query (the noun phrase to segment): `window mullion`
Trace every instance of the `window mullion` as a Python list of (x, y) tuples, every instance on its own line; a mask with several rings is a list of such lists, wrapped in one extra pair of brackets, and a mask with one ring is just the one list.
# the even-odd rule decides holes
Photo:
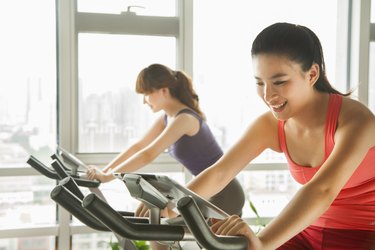
[(351, 86), (355, 89), (359, 91), (356, 94), (359, 100), (366, 105), (368, 105), (369, 77), (369, 68), (370, 38), (370, 34), (371, 0), (365, 0), (361, 1), (352, 1), (352, 17), (351, 29), (352, 31), (351, 44), (350, 43), (351, 48), (351, 83), (355, 86)]

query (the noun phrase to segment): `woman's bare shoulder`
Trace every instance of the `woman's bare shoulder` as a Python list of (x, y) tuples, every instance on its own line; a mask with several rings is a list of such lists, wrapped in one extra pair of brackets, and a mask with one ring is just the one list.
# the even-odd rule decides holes
[(344, 97), (343, 99), (342, 106), (340, 113), (340, 118), (341, 122), (358, 122), (362, 121), (363, 122), (375, 122), (375, 117), (374, 115), (368, 107), (361, 102), (352, 98), (348, 97)]
[(358, 138), (362, 138), (363, 143), (367, 140), (370, 146), (374, 146), (375, 140), (375, 116), (368, 107), (359, 101), (346, 97), (342, 99), (343, 101), (338, 123), (337, 134), (347, 135), (349, 134), (354, 135)]
[(265, 147), (273, 150), (278, 152), (282, 152), (279, 146), (278, 125), (278, 121), (272, 113), (271, 111), (267, 111), (258, 117), (255, 122), (254, 121), (256, 127), (259, 134), (261, 134), (262, 139), (265, 143)]
[(278, 121), (272, 113), (271, 111), (268, 111), (262, 114), (257, 118), (256, 123), (257, 121), (260, 125), (265, 126), (269, 129), (270, 128), (274, 128), (278, 126)]

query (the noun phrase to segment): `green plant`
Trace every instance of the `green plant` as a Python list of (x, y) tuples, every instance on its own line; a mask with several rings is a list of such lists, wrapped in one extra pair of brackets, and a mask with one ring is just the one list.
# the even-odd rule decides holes
[(151, 249), (147, 241), (134, 241), (135, 244), (138, 249), (139, 250), (149, 250)]
[[(138, 250), (149, 250), (151, 249), (147, 241), (143, 241), (135, 240), (133, 241)], [(121, 248), (118, 242), (113, 242), (111, 237), (109, 244), (110, 249), (113, 250), (122, 250), (122, 246)]]
[(111, 248), (111, 250), (121, 250), (121, 248), (118, 242), (113, 242), (112, 240), (112, 236), (109, 243), (109, 245)]
[(262, 222), (261, 218), (255, 206), (251, 200), (249, 198), (249, 204), (251, 209), (254, 213), (256, 216), (256, 226), (258, 226), (258, 230), (257, 230), (256, 234), (260, 232), (260, 230), (266, 226), (266, 224)]

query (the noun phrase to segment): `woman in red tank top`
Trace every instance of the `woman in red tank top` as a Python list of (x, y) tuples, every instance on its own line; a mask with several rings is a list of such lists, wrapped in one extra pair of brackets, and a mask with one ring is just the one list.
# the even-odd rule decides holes
[(213, 225), (212, 229), (215, 233), (223, 235), (245, 235), (249, 241), (249, 249), (375, 249), (375, 118), (373, 113), (364, 105), (333, 88), (326, 77), (324, 58), (321, 45), (317, 36), (308, 27), (286, 23), (276, 23), (264, 29), (255, 39), (252, 46), (252, 58), (258, 94), (270, 110), (255, 120), (245, 132), (241, 139), (217, 162), (191, 182), (188, 187), (202, 196), (208, 198), (219, 191), (251, 161), (267, 148), (285, 153), (292, 176), (303, 185), (280, 214), (275, 218), (257, 235), (252, 232), (248, 225), (237, 216), (232, 216)]

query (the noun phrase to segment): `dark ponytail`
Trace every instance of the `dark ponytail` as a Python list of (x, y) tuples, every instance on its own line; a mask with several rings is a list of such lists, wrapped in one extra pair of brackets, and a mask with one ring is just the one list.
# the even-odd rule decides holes
[(136, 85), (136, 93), (147, 94), (159, 89), (164, 88), (168, 88), (170, 93), (172, 97), (176, 99), (196, 112), (200, 116), (205, 120), (205, 117), (199, 106), (199, 101), (198, 96), (193, 88), (192, 80), (188, 75), (181, 71), (175, 71), (163, 65), (159, 64), (153, 64), (148, 67), (142, 70), (139, 74), (137, 78)]
[(188, 75), (181, 71), (175, 71), (175, 76), (177, 81), (175, 87), (176, 88), (170, 88), (171, 95), (187, 106), (192, 109), (197, 113), (204, 119), (205, 119), (205, 117), (199, 106), (199, 100), (198, 96), (193, 88), (192, 80), (191, 79)]

